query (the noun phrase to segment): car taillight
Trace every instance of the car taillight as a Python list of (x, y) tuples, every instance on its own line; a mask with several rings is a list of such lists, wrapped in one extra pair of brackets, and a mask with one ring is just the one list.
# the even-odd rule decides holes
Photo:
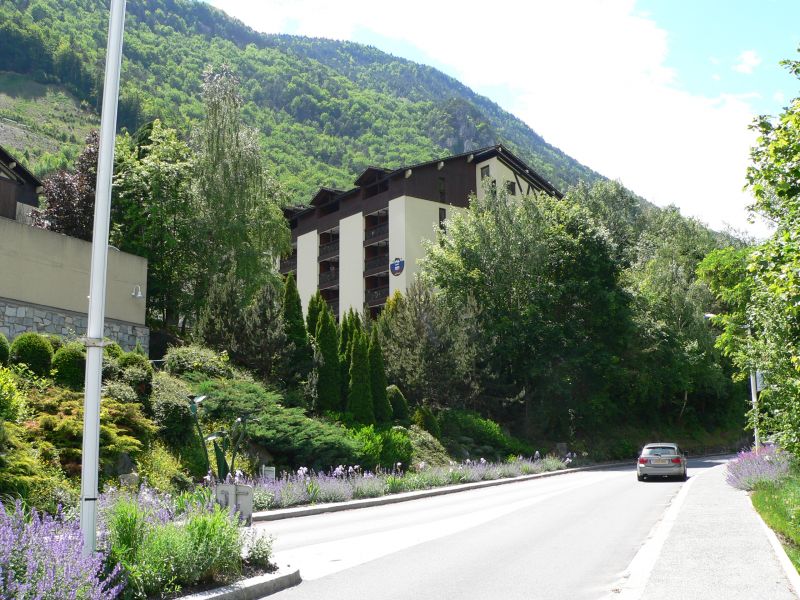
[(646, 464), (648, 463), (648, 459), (646, 458), (639, 458), (638, 461), (639, 464)]
[(681, 463), (681, 459), (679, 458), (672, 458), (671, 461), (674, 464), (679, 464)]

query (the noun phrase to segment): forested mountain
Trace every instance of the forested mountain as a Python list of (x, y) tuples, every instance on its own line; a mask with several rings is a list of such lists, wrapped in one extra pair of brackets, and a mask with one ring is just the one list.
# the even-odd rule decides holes
[[(203, 69), (209, 64), (229, 63), (240, 78), (247, 120), (262, 132), (265, 153), (276, 175), (301, 202), (319, 185), (349, 186), (357, 173), (370, 163), (395, 167), (502, 141), (557, 187), (564, 188), (580, 180), (593, 181), (601, 177), (548, 143), (517, 118), (440, 71), (358, 44), (293, 36), (261, 34), (205, 3), (191, 0), (132, 0), (128, 2), (118, 125), (132, 131), (156, 117), (190, 135), (192, 122), (201, 116), (200, 89)], [(0, 5), (0, 55), (5, 58), (0, 68), (23, 74), (31, 81), (58, 85), (42, 98), (69, 92), (88, 114), (88, 121), (99, 102), (109, 3), (86, 0), (1, 0)], [(51, 155), (61, 152), (61, 164), (76, 152), (68, 125), (48, 121), (50, 143), (37, 142), (41, 120), (29, 117), (19, 83), (7, 90), (0, 76), (0, 116), (12, 119), (16, 127), (33, 135), (8, 135), (0, 143), (29, 156), (32, 168), (40, 173), (59, 163)], [(54, 138), (64, 147), (53, 149)]]

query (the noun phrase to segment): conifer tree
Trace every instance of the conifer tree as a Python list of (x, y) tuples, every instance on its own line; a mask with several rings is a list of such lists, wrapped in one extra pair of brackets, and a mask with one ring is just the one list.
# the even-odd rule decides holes
[(375, 416), (372, 404), (367, 336), (361, 331), (355, 331), (352, 342), (352, 357), (349, 374), (348, 402), (347, 407), (348, 411), (356, 422), (367, 425), (375, 423)]
[(324, 411), (340, 409), (340, 369), (337, 348), (336, 324), (329, 309), (325, 305), (319, 315), (315, 336), (319, 351), (320, 363), (316, 366), (317, 374), (317, 390), (315, 411), (320, 414)]
[(387, 386), (387, 382), (381, 348), (378, 339), (377, 330), (374, 326), (371, 332), (368, 351), (370, 374), (370, 383), (374, 415), (375, 419), (378, 423), (386, 423), (391, 422), (393, 416), (392, 407), (388, 399), (386, 391)]
[(200, 314), (195, 331), (196, 337), (204, 344), (218, 351), (234, 352), (237, 339), (244, 334), (243, 314), (243, 301), (241, 293), (242, 284), (232, 267), (226, 274), (221, 274), (214, 278), (209, 289), (206, 303)]
[(351, 311), (347, 311), (343, 316), (340, 325), (339, 334), (338, 349), (340, 368), (340, 402), (342, 410), (346, 410), (349, 386), (349, 372), (351, 360), (350, 347), (352, 339), (351, 334)]
[(321, 311), (325, 308), (326, 304), (318, 290), (309, 300), (306, 319), (306, 328), (309, 336), (314, 336), (316, 333), (317, 324)]
[(286, 372), (289, 379), (300, 380), (304, 379), (310, 370), (312, 357), (307, 335), (305, 323), (303, 318), (301, 302), (293, 274), (289, 273), (285, 281), (282, 309), (282, 313), (286, 340), (291, 346), (287, 356), (288, 362)]
[(257, 292), (252, 302), (243, 312), (244, 335), (235, 340), (235, 348), (237, 356), (243, 365), (253, 370), (267, 380), (274, 372), (279, 364), (286, 362), (284, 354), (286, 346), (285, 328), (282, 320), (281, 299), (279, 291), (272, 282), (266, 282)]

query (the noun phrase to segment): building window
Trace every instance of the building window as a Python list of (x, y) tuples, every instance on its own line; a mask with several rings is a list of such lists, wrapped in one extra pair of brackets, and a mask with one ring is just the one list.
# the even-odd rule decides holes
[(443, 202), (446, 200), (445, 181), (445, 177), (439, 177), (438, 179), (437, 186), (439, 201)]
[(439, 227), (442, 232), (446, 231), (446, 227), (445, 222), (447, 217), (445, 208), (439, 208)]
[(506, 190), (508, 194), (513, 196), (516, 195), (516, 183), (514, 182), (507, 181), (506, 184)]
[(490, 177), (490, 168), (488, 165), (481, 168), (481, 180), (486, 179), (484, 178)]

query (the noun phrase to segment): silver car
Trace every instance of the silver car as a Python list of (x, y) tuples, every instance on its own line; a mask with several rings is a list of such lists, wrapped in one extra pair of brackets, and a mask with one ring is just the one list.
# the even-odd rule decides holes
[(637, 480), (642, 481), (647, 477), (678, 477), (685, 481), (687, 477), (687, 463), (686, 454), (674, 443), (660, 443), (645, 444), (637, 461)]

